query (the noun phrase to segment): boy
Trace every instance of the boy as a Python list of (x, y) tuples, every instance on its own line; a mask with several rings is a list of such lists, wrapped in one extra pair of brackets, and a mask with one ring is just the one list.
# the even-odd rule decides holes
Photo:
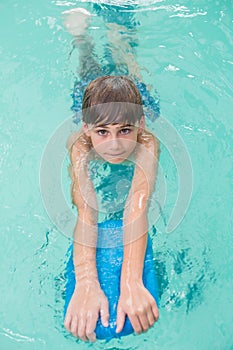
[[(117, 165), (129, 161), (135, 162), (135, 167), (132, 182), (123, 213), (124, 254), (121, 272), (120, 287), (120, 296), (117, 308), (116, 332), (121, 333), (127, 315), (136, 333), (140, 333), (146, 331), (158, 320), (159, 314), (155, 300), (143, 284), (142, 273), (147, 242), (147, 205), (149, 197), (153, 190), (157, 169), (157, 162), (159, 154), (159, 144), (157, 139), (149, 132), (145, 130), (145, 119), (142, 106), (142, 99), (136, 86), (132, 80), (124, 76), (101, 76), (101, 69), (96, 62), (93, 53), (93, 45), (85, 31), (87, 27), (86, 18), (91, 17), (84, 9), (75, 9), (67, 13), (65, 24), (66, 28), (75, 36), (75, 46), (80, 47), (80, 76), (83, 82), (90, 80), (90, 74), (98, 77), (91, 81), (85, 90), (82, 101), (82, 130), (76, 135), (71, 135), (67, 145), (70, 153), (72, 182), (71, 191), (72, 199), (78, 210), (78, 218), (74, 233), (74, 241), (73, 258), (75, 270), (76, 286), (67, 310), (64, 324), (67, 330), (77, 337), (83, 340), (95, 341), (96, 337), (94, 332), (99, 315), (103, 325), (107, 328), (109, 319), (108, 301), (99, 284), (96, 266), (96, 250), (97, 238), (98, 206), (94, 186), (90, 177), (88, 165), (91, 160), (98, 160)], [(137, 70), (133, 68), (138, 65), (130, 63), (130, 73), (135, 77)], [(75, 89), (77, 94), (83, 85), (77, 83)], [(79, 23), (79, 27), (75, 29), (75, 23)]]

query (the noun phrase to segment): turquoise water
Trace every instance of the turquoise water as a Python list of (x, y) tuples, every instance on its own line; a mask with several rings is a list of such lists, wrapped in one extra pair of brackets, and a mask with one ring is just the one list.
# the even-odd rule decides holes
[[(44, 148), (56, 128), (70, 115), (71, 100), (70, 95), (74, 79), (69, 56), (71, 38), (62, 28), (60, 12), (69, 8), (83, 6), (93, 12), (91, 2), (41, 1), (37, 4), (27, 0), (21, 2), (17, 0), (0, 3), (1, 33), (0, 39), (1, 65), (0, 169), (1, 193), (1, 243), (0, 247), (1, 263), (0, 349), (85, 349), (89, 347), (95, 349), (179, 349), (224, 350), (233, 349), (232, 320), (232, 186), (233, 170), (232, 166), (233, 130), (232, 116), (233, 104), (232, 5), (230, 1), (207, 1), (199, 0), (192, 4), (188, 1), (177, 2), (172, 0), (142, 2), (135, 11), (138, 33), (137, 60), (143, 68), (143, 76), (146, 82), (157, 88), (160, 96), (162, 114), (184, 142), (191, 160), (193, 175), (192, 197), (182, 222), (169, 234), (166, 229), (180, 188), (177, 166), (172, 154), (177, 148), (178, 142), (171, 140), (172, 153), (169, 148), (165, 129), (160, 162), (160, 176), (166, 183), (166, 196), (162, 210), (162, 215), (156, 223), (157, 231), (153, 236), (158, 275), (161, 283), (160, 320), (151, 330), (139, 336), (133, 335), (107, 343), (101, 342), (91, 345), (76, 341), (63, 330), (62, 321), (65, 255), (69, 242), (66, 236), (60, 232), (49, 218), (43, 205), (39, 183), (40, 164)], [(97, 42), (96, 52), (102, 58), (104, 45), (107, 41), (103, 19), (96, 16), (93, 20), (91, 32)], [(63, 173), (64, 192), (69, 185), (68, 176)]]

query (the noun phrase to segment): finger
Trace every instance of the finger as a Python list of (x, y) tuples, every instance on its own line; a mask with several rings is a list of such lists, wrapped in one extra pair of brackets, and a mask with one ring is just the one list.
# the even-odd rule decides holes
[(116, 323), (117, 327), (116, 329), (116, 333), (120, 333), (122, 330), (124, 326), (126, 314), (125, 313), (121, 307), (118, 307), (117, 312), (117, 318)]
[(155, 318), (155, 322), (158, 321), (159, 317), (159, 311), (157, 306), (156, 303), (153, 303), (152, 307), (152, 311)]
[(134, 316), (130, 316), (128, 315), (129, 318), (131, 323), (134, 330), (137, 334), (140, 334), (142, 331), (143, 330), (140, 322), (137, 316), (136, 315)]
[(148, 320), (150, 328), (152, 325), (153, 327), (153, 325), (156, 321), (156, 319), (153, 312), (152, 307), (151, 307), (147, 315)]
[(105, 301), (102, 301), (101, 305), (100, 312), (101, 321), (104, 327), (108, 327), (109, 323), (109, 307), (107, 299), (103, 300)]
[(96, 340), (96, 336), (95, 332), (89, 333), (88, 331), (87, 334), (87, 339), (91, 342), (95, 342)]
[(88, 314), (86, 326), (86, 335), (89, 341), (94, 342), (96, 339), (96, 335), (94, 331), (96, 327), (96, 325), (98, 318), (98, 314), (94, 315), (92, 314)]
[(64, 322), (64, 326), (67, 330), (68, 331), (70, 332), (71, 328), (71, 322), (72, 318), (70, 314), (66, 314), (66, 316)]
[(72, 317), (71, 325), (70, 329), (70, 333), (71, 332), (73, 336), (77, 337), (78, 333), (78, 318), (76, 315)]
[(83, 315), (79, 318), (78, 327), (78, 338), (79, 338), (84, 341), (87, 341), (86, 332), (86, 320)]
[(138, 318), (142, 328), (142, 331), (144, 331), (148, 330), (150, 326), (149, 327), (149, 323), (148, 319), (147, 314), (143, 313), (139, 315)]

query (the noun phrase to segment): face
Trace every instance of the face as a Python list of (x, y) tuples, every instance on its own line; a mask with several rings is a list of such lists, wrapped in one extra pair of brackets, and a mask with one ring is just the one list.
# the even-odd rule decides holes
[(138, 133), (144, 129), (144, 117), (142, 117), (138, 125), (120, 124), (95, 125), (85, 124), (84, 122), (83, 127), (84, 131), (91, 139), (93, 147), (97, 154), (107, 161), (111, 163), (116, 164), (120, 163), (129, 158), (135, 148), (137, 144)]

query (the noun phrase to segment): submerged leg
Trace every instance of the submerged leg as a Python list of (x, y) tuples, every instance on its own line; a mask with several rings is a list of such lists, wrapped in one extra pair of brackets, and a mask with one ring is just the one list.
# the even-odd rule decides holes
[(72, 43), (73, 45), (73, 50), (78, 47), (79, 51), (79, 56), (78, 75), (80, 79), (87, 82), (101, 75), (102, 75), (102, 70), (97, 60), (97, 57), (94, 52), (94, 48), (95, 46), (92, 38), (87, 32), (91, 19), (91, 14), (86, 10), (82, 8), (77, 8), (63, 12), (64, 18), (63, 23), (66, 29), (74, 38)]
[(109, 63), (110, 67), (113, 67), (114, 75), (129, 75), (141, 81), (140, 67), (136, 61), (136, 54), (135, 49), (138, 45), (137, 32), (137, 22), (135, 19), (135, 11), (137, 7), (136, 3), (127, 4), (109, 5), (104, 3), (96, 4), (93, 6), (97, 14), (103, 18), (105, 22), (107, 30), (107, 35), (109, 43), (105, 46), (105, 57)]
[(115, 23), (106, 23), (107, 31), (107, 35), (109, 42), (109, 49), (111, 53), (112, 58), (115, 63), (116, 67), (116, 72), (119, 72), (121, 75), (121, 69), (127, 69), (128, 75), (139, 80), (142, 80), (140, 67), (136, 60), (134, 47), (132, 46), (132, 42), (136, 41), (136, 36), (135, 29), (130, 29), (122, 25)]
[(98, 58), (94, 51), (95, 47), (92, 37), (86, 33), (86, 34), (80, 37), (76, 38), (75, 38), (73, 43), (75, 47), (78, 47), (79, 51), (79, 57), (78, 76), (79, 76), (81, 80), (88, 82), (102, 75), (103, 75), (103, 71), (99, 63), (98, 62)]

